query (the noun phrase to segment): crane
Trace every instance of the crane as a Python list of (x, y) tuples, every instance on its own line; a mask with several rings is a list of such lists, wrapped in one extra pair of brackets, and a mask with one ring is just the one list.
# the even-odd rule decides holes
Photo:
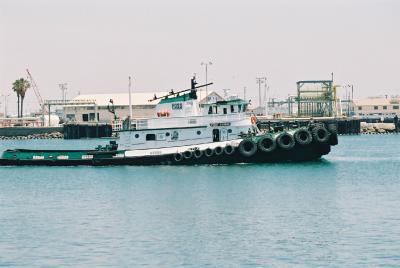
[(27, 74), (30, 81), (31, 86), (33, 89), (40, 106), (43, 110), (42, 112), (47, 114), (48, 112), (45, 106), (44, 107), (44, 103), (39, 91), (39, 89), (29, 70), (30, 69), (26, 69)]

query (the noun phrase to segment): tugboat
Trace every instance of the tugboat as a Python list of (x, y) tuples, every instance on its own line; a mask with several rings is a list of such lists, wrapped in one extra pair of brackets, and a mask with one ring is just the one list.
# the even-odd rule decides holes
[(119, 145), (114, 140), (108, 145), (98, 147), (92, 150), (34, 150), (20, 149), (6, 150), (0, 159), (0, 165), (47, 165), (51, 166), (82, 165), (185, 165), (208, 164), (261, 163), (295, 161), (307, 161), (319, 158), (329, 153), (331, 146), (337, 144), (337, 133), (334, 127), (326, 126), (322, 123), (312, 123), (307, 127), (285, 129), (281, 127), (271, 128), (266, 131), (261, 131), (257, 126), (257, 117), (247, 114), (248, 102), (237, 97), (211, 103), (200, 103), (197, 94), (198, 89), (213, 84), (211, 83), (198, 86), (193, 76), (190, 89), (174, 92), (173, 90), (167, 95), (159, 97), (155, 96), (150, 101), (157, 101), (154, 118), (130, 120), (126, 129), (121, 131)]

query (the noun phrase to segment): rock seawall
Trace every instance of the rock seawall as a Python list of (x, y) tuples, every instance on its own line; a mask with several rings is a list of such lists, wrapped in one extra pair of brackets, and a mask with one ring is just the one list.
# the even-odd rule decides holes
[(60, 139), (64, 138), (64, 135), (60, 132), (53, 132), (49, 133), (33, 134), (21, 136), (20, 135), (16, 136), (0, 136), (0, 140), (20, 140), (39, 139)]
[(396, 129), (394, 124), (392, 123), (371, 123), (361, 122), (361, 133), (364, 134), (379, 134), (396, 133)]

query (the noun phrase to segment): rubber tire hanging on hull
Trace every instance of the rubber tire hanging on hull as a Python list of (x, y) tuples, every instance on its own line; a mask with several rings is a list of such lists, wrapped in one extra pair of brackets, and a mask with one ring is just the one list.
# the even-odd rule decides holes
[(186, 159), (188, 159), (192, 158), (193, 154), (193, 152), (191, 151), (186, 151), (183, 153), (183, 157)]
[(227, 155), (231, 155), (235, 152), (235, 148), (231, 145), (228, 144), (228, 146), (227, 144), (224, 148), (224, 153)]
[(246, 140), (242, 140), (239, 145), (239, 151), (242, 156), (246, 157), (250, 157), (254, 155), (257, 151), (257, 146), (255, 142), (253, 140), (249, 139), (244, 139)]
[(198, 149), (194, 150), (193, 154), (194, 158), (198, 159), (202, 157), (203, 155), (203, 151), (202, 151)]
[(220, 156), (218, 155), (222, 155), (224, 151), (222, 147), (220, 146), (218, 146), (214, 148), (214, 151), (215, 155)]
[(265, 136), (265, 137), (260, 138), (257, 143), (257, 146), (259, 150), (265, 153), (269, 153), (273, 152), (276, 148), (277, 146), (276, 141), (273, 137), (269, 136)]
[(303, 146), (307, 145), (311, 143), (313, 139), (312, 134), (307, 129), (303, 128), (299, 129), (294, 133), (294, 138), (297, 143)]
[(329, 139), (330, 134), (327, 129), (323, 126), (317, 125), (312, 130), (312, 135), (315, 141), (316, 141), (319, 143), (326, 143)]
[(204, 152), (205, 156), (208, 157), (212, 157), (214, 153), (214, 150), (210, 148), (207, 148)]
[(175, 162), (181, 162), (184, 158), (183, 154), (181, 153), (175, 153), (173, 158)]
[(295, 145), (295, 141), (292, 135), (286, 132), (282, 132), (284, 133), (279, 134), (276, 140), (277, 144), (280, 148), (284, 150), (288, 150), (292, 149)]

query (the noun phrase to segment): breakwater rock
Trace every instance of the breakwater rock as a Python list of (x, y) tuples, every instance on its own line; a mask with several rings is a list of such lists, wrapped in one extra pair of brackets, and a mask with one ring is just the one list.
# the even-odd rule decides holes
[(392, 123), (371, 123), (361, 122), (361, 133), (364, 134), (380, 134), (395, 133), (396, 129), (395, 130), (395, 125)]
[(33, 134), (21, 136), (0, 136), (0, 140), (20, 140), (39, 139), (60, 139), (64, 138), (64, 137), (63, 133), (59, 132), (53, 132), (49, 133)]

